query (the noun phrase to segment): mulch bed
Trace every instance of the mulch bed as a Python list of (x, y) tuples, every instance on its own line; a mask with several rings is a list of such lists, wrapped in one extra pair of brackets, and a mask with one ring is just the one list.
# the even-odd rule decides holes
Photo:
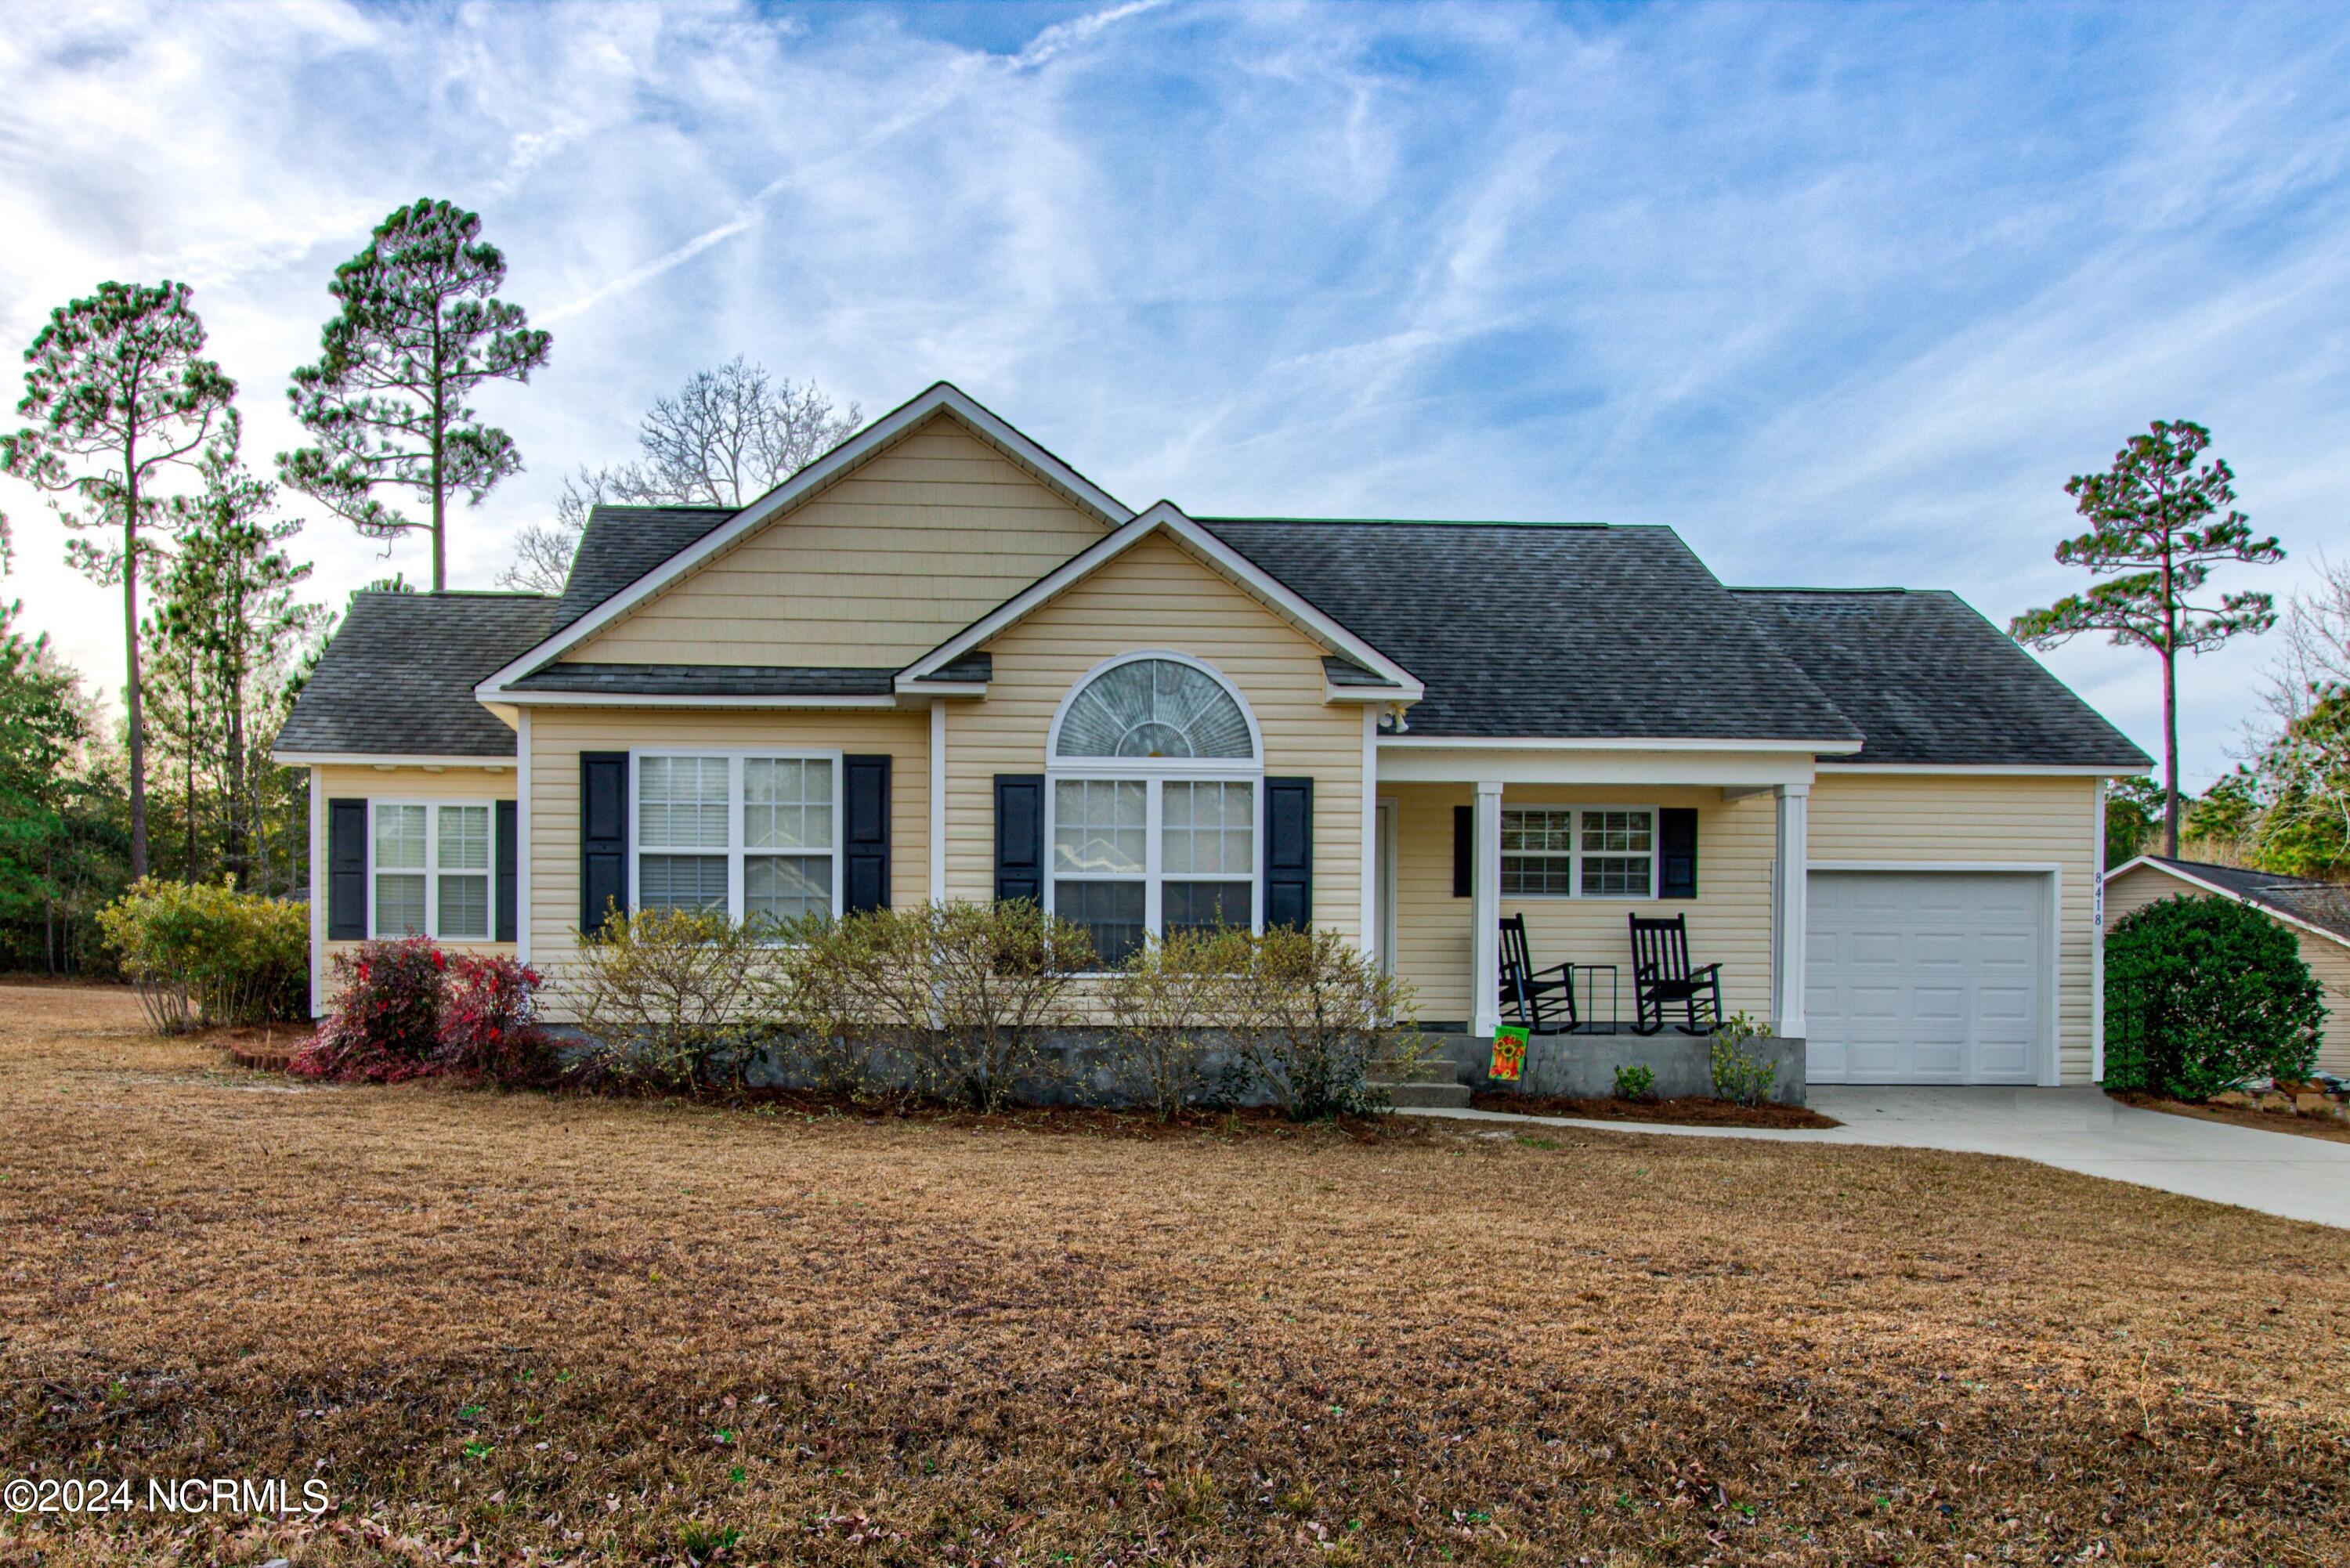
[(1771, 1128), (1832, 1128), (1843, 1124), (1807, 1107), (1771, 1104), (1752, 1107), (1702, 1096), (1638, 1102), (1611, 1097), (1585, 1098), (1555, 1096), (1533, 1096), (1506, 1091), (1471, 1091), (1471, 1106), (1487, 1111), (1616, 1121)]
[[(224, 1072), (212, 1045), (143, 1035), (135, 1002), (18, 989), (0, 1002), (0, 1476), (290, 1478), (296, 1512), (0, 1516), (0, 1562), (73, 1568), (109, 1564), (804, 1564), (807, 1567), (1500, 1564), (2320, 1563), (2350, 1538), (2350, 1383), (2326, 1370), (2350, 1333), (2350, 1235), (2021, 1162), (1948, 1153), (1440, 1122), (1408, 1138), (1038, 1136), (1027, 1127), (407, 1085), (326, 1088)], [(328, 1488), (331, 1512), (298, 1511), (304, 1478)]]
[(2299, 1116), (2285, 1111), (2267, 1112), (2249, 1107), (2179, 1102), (2139, 1091), (2107, 1091), (2110, 1097), (2139, 1108), (2265, 1131), (2350, 1143), (2350, 1125), (2328, 1119)]

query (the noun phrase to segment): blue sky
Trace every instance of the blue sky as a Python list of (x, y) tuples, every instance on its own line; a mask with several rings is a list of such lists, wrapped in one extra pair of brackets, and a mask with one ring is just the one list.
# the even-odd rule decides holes
[[(255, 455), (290, 446), (285, 374), (314, 353), (330, 274), (391, 206), (423, 193), (474, 206), (512, 266), (508, 293), (555, 335), (551, 367), (481, 401), (515, 436), (529, 469), (458, 522), (452, 581), (485, 587), (572, 467), (625, 457), (637, 412), (694, 369), (742, 353), (879, 411), (941, 377), (955, 380), (1137, 507), (1164, 495), (1196, 512), (1590, 519), (1672, 524), (1730, 582), (1951, 587), (1997, 621), (2080, 585), (2049, 553), (2074, 522), (2062, 484), (2158, 416), (2210, 423), (2257, 525), (2281, 535), (2294, 559), (2256, 579), (2282, 595), (2350, 538), (2350, 15), (2329, 7), (1103, 5), (366, 7), (308, 4), (26, 8), (0, 36), (0, 343), (26, 343), (52, 306), (108, 276), (188, 280), (243, 400)], [(18, 539), (8, 594), (109, 688), (120, 678), (114, 600), (64, 568), (60, 529), (31, 494), (0, 481)], [(2270, 653), (2255, 642), (2189, 666), (2183, 723), (2190, 783), (2225, 769)], [(2151, 657), (2082, 642), (2048, 660), (2152, 751), (2158, 720)], [(321, 515), (304, 536), (328, 597), (388, 569), (376, 547)], [(389, 563), (420, 574), (421, 544)]]

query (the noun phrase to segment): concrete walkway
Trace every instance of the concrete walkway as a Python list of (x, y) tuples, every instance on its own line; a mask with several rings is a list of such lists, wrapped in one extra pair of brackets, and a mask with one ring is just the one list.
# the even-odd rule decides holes
[(1731, 1137), (1777, 1141), (1922, 1147), (2005, 1156), (2291, 1218), (2350, 1229), (2350, 1143), (2253, 1129), (2126, 1106), (2094, 1087), (2012, 1088), (1861, 1087), (1820, 1085), (1808, 1092), (1812, 1107), (1846, 1124), (1835, 1129), (1742, 1129), (1528, 1116), (1470, 1110), (1417, 1110), (1399, 1113), (1682, 1137)]

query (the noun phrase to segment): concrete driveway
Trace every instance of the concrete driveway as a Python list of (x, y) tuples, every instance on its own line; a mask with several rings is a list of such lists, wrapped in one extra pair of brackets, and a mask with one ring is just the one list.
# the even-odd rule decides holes
[(1501, 1121), (1536, 1120), (1621, 1132), (1932, 1148), (2005, 1156), (2300, 1220), (2350, 1229), (2350, 1143), (2249, 1128), (2124, 1106), (2094, 1087), (2008, 1088), (1866, 1087), (1819, 1085), (1808, 1092), (1811, 1106), (1846, 1124), (1835, 1129), (1797, 1130), (1704, 1128), (1510, 1116), (1498, 1113), (1432, 1110), (1408, 1113)]

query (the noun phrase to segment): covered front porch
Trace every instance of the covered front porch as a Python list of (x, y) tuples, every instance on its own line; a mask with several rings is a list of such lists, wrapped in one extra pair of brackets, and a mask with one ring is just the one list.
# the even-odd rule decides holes
[(1718, 966), (1720, 1009), (1769, 1024), (1800, 1085), (1804, 1011), (1807, 810), (1814, 756), (1812, 748), (1524, 743), (1466, 747), (1383, 736), (1377, 753), (1375, 943), (1384, 961), (1412, 986), (1426, 1027), (1458, 1038), (1457, 1054), (1479, 1060), (1499, 1023), (1521, 1021), (1513, 988), (1505, 989), (1504, 919), (1523, 927), (1526, 961), (1537, 971), (1565, 964), (1574, 987), (1574, 1028), (1539, 1040), (1534, 1059), (1575, 1080), (1574, 1093), (1605, 1082), (1616, 1061), (1703, 1060), (1703, 1030), (1691, 1036), (1683, 1007), (1666, 1007), (1660, 1031), (1640, 1034), (1639, 990), (1631, 919), (1679, 920), (1691, 967)]

